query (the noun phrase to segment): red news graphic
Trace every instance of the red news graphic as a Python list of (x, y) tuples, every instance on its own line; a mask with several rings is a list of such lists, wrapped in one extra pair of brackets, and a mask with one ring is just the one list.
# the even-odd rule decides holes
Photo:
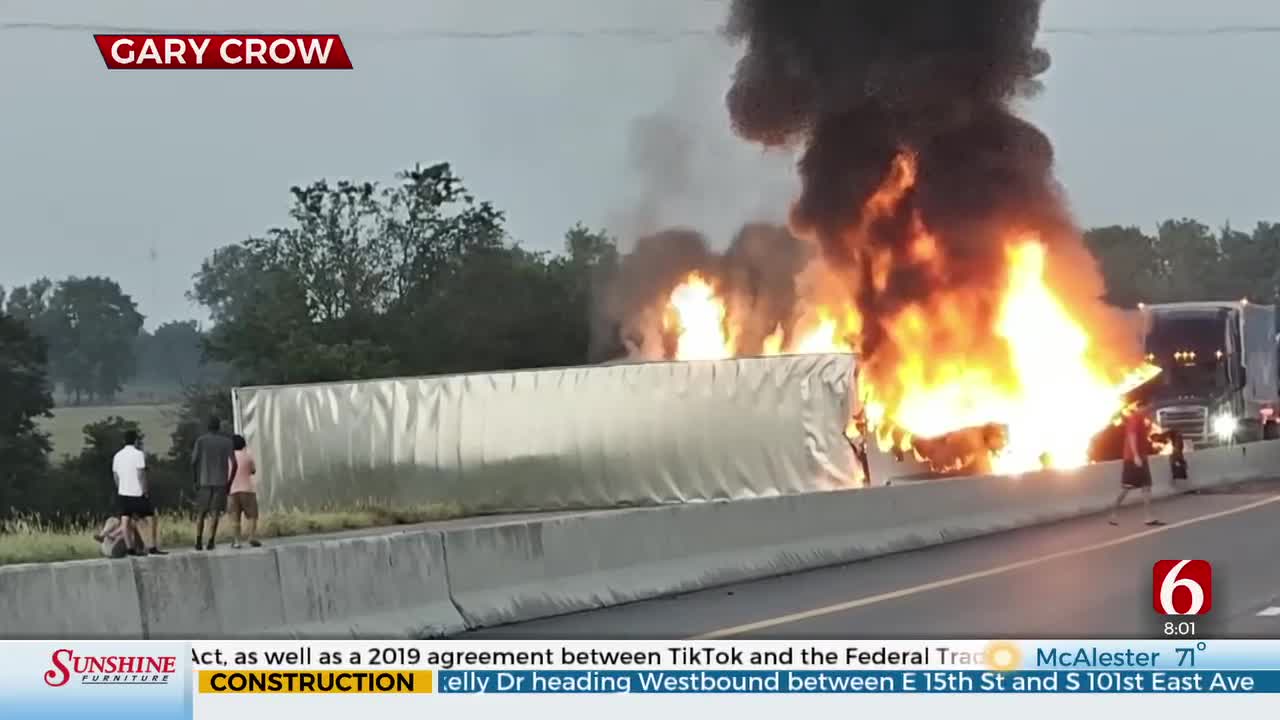
[(173, 656), (95, 655), (77, 655), (72, 649), (60, 649), (53, 652), (51, 658), (51, 668), (44, 672), (43, 681), (52, 688), (66, 686), (75, 677), (81, 685), (158, 685), (167, 684), (177, 671), (177, 658)]
[(113, 35), (97, 34), (94, 38), (108, 69), (352, 69), (352, 64), (340, 37), (335, 34), (264, 35), (183, 35), (163, 34), (141, 35)]
[(1153, 606), (1156, 611), (1165, 615), (1200, 615), (1208, 613), (1212, 607), (1212, 566), (1207, 560), (1160, 560), (1153, 565)]

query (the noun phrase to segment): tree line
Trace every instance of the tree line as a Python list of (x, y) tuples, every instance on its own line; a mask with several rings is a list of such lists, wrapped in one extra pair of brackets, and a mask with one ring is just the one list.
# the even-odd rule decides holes
[(1084, 234), (1087, 245), (1099, 262), (1106, 284), (1108, 301), (1116, 306), (1133, 307), (1140, 303), (1155, 303), (1200, 300), (1236, 300), (1244, 298), (1266, 304), (1275, 303), (1280, 292), (1280, 223), (1260, 222), (1249, 232), (1240, 231), (1227, 224), (1216, 230), (1195, 220), (1185, 219), (1161, 221), (1150, 235), (1133, 226), (1111, 226), (1092, 229)]
[(68, 277), (55, 283), (46, 277), (7, 292), (0, 287), (0, 312), (25, 323), (45, 344), (47, 380), (55, 390), (60, 388), (71, 405), (112, 403), (126, 383), (138, 382), (179, 388), (223, 374), (217, 363), (206, 362), (203, 351), (203, 334), (196, 320), (163, 323), (152, 332), (143, 328), (143, 319), (130, 295), (124, 292), (118, 283), (106, 277)]
[(578, 364), (585, 360), (590, 340), (588, 318), (593, 281), (617, 262), (616, 245), (606, 234), (575, 225), (566, 234), (562, 253), (530, 252), (508, 237), (502, 212), (472, 196), (447, 163), (405, 170), (392, 185), (321, 181), (292, 189), (288, 225), (215, 251), (197, 271), (191, 297), (209, 310), (214, 323), (205, 346), (208, 357), (228, 364), (241, 380), (253, 383), (282, 383)]
[(229, 389), (232, 384), (269, 384), (581, 364), (589, 355), (592, 288), (617, 265), (617, 245), (605, 233), (577, 225), (567, 230), (561, 253), (529, 251), (509, 237), (502, 212), (472, 195), (447, 163), (407, 168), (390, 184), (318, 181), (290, 189), (287, 224), (214, 251), (197, 270), (189, 297), (207, 309), (213, 325), (204, 332), (193, 322), (168, 323), (148, 334), (133, 298), (108, 278), (41, 279), (8, 292), (0, 308), (0, 510), (82, 520), (108, 506), (111, 489), (109, 459), (133, 424), (116, 416), (85, 428), (85, 447), (77, 457), (51, 458), (48, 438), (37, 421), (54, 409), (53, 391), (58, 388), (71, 403), (112, 401), (127, 381), (170, 380), (186, 388), (171, 438), (143, 438), (158, 506), (182, 506), (189, 483), (185, 457), (207, 416), (230, 416)]
[[(170, 438), (145, 438), (159, 506), (182, 506), (189, 481), (185, 455), (209, 414), (229, 417), (231, 384), (272, 384), (584, 364), (592, 355), (593, 296), (621, 259), (614, 239), (579, 224), (567, 230), (559, 253), (526, 250), (507, 233), (503, 212), (473, 196), (447, 163), (407, 168), (390, 184), (318, 181), (290, 189), (286, 223), (215, 251), (196, 270), (189, 297), (206, 309), (213, 322), (206, 332), (194, 322), (167, 323), (148, 333), (133, 299), (114, 281), (99, 277), (38, 280), (0, 298), (0, 509), (80, 518), (101, 512), (111, 495), (109, 460), (131, 423), (115, 417), (85, 428), (85, 448), (75, 457), (53, 459), (38, 420), (53, 410), (55, 387), (72, 403), (111, 401), (129, 380), (168, 381), (186, 388), (178, 419)], [(1275, 302), (1280, 281), (1280, 225), (1260, 222), (1250, 233), (1182, 219), (1161, 222), (1151, 235), (1136, 227), (1111, 226), (1087, 230), (1085, 240), (1101, 266), (1110, 303), (1131, 307), (1140, 302), (1248, 298), (1256, 302)]]

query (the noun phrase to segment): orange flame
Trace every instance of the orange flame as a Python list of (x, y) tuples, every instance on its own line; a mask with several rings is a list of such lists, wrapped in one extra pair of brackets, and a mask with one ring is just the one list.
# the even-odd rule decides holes
[[(912, 437), (935, 438), (962, 429), (994, 424), (1005, 427), (1005, 446), (991, 461), (997, 473), (1021, 472), (1044, 467), (1068, 468), (1086, 464), (1091, 440), (1123, 408), (1123, 394), (1159, 371), (1150, 365), (1131, 369), (1099, 367), (1088, 330), (1076, 320), (1045, 281), (1046, 248), (1035, 235), (1020, 235), (1006, 239), (1007, 272), (993, 329), (995, 347), (946, 351), (935, 339), (942, 331), (962, 337), (976, 331), (976, 300), (965, 297), (940, 297), (928, 307), (908, 306), (884, 324), (901, 354), (890, 368), (877, 368), (871, 378), (863, 367), (858, 378), (867, 427), (875, 431), (882, 449), (912, 450)], [(704, 277), (692, 273), (670, 295), (667, 329), (677, 334), (676, 359), (719, 359), (737, 356), (734, 327), (723, 300)], [(764, 341), (763, 354), (853, 352), (861, 325), (857, 311), (846, 301), (821, 304), (788, 335), (781, 326)], [(867, 201), (867, 222), (888, 213), (914, 180), (916, 168), (910, 155), (900, 154), (883, 186)], [(933, 268), (942, 262), (935, 239), (916, 217), (910, 260)], [(871, 282), (882, 287), (891, 269), (892, 257), (873, 258)]]
[(724, 301), (718, 297), (711, 284), (699, 274), (693, 273), (672, 292), (669, 305), (672, 312), (665, 316), (666, 329), (677, 332), (677, 358), (683, 360), (712, 360), (728, 358), (734, 356), (734, 344), (726, 335), (725, 327), (726, 309)]

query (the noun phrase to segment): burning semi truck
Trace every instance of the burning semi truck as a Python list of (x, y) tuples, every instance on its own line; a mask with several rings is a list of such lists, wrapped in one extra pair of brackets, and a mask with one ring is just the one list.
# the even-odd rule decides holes
[(1141, 306), (1144, 323), (1144, 341), (1148, 362), (1161, 368), (1161, 373), (1145, 386), (1137, 403), (1165, 432), (1178, 431), (1191, 448), (1274, 438), (1277, 434), (1278, 375), (1275, 307), (1241, 302), (1187, 302)]

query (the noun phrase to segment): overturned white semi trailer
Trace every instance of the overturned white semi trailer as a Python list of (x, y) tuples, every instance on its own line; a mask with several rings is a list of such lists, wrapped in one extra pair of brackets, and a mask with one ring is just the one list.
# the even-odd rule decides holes
[(586, 367), (300, 385), (238, 388), (233, 392), (234, 422), (258, 456), (260, 499), (267, 508), (342, 506), (365, 502), (396, 506), (447, 503), (469, 513), (613, 507), (775, 496), (862, 486), (864, 472), (844, 432), (856, 393), (852, 355), (829, 354), (698, 362), (628, 363)]

